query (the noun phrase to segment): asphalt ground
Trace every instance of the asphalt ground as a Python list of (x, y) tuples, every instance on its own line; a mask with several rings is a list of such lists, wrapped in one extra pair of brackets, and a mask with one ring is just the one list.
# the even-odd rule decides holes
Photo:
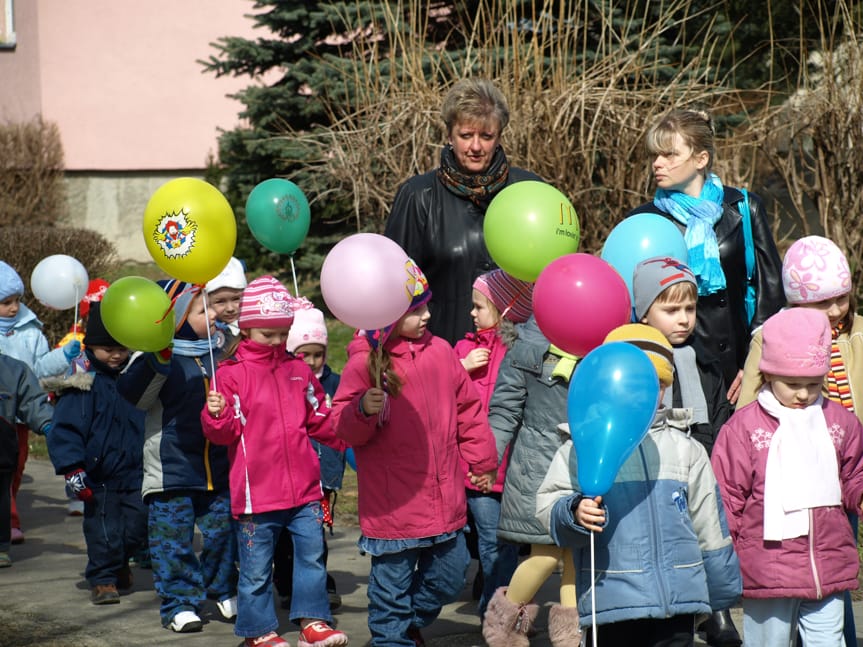
[[(206, 606), (201, 615), (205, 625), (200, 633), (178, 634), (161, 626), (158, 612), (159, 602), (152, 587), (151, 570), (133, 567), (134, 586), (128, 594), (122, 595), (120, 604), (97, 606), (90, 602), (89, 588), (82, 574), (86, 563), (86, 549), (79, 517), (68, 516), (62, 478), (55, 475), (47, 459), (32, 459), (28, 462), (18, 501), (26, 542), (11, 547), (12, 568), (0, 569), (0, 647), (98, 647), (171, 645), (236, 647), (243, 642), (233, 632), (233, 625), (223, 620), (214, 604)], [(368, 558), (360, 554), (356, 546), (358, 527), (336, 525), (335, 536), (329, 538), (329, 571), (335, 579), (343, 604), (335, 613), (336, 625), (348, 634), (352, 646), (368, 645), (366, 584), (370, 565)], [(423, 631), (428, 647), (480, 647), (484, 646), (470, 586), (477, 566), (473, 563), (459, 600), (445, 607), (438, 620)], [(550, 647), (546, 629), (548, 609), (557, 596), (558, 576), (554, 574), (535, 597), (542, 606), (530, 647)], [(276, 605), (280, 634), (294, 647), (298, 644), (298, 628), (290, 623), (287, 612)], [(863, 628), (863, 602), (854, 602), (858, 630)], [(739, 629), (743, 625), (739, 607), (732, 612)]]

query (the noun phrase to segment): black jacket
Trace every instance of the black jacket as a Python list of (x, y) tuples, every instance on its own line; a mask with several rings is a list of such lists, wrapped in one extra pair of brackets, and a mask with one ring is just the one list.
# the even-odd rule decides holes
[[(751, 326), (747, 326), (744, 302), (746, 283), (745, 246), (741, 215), (737, 207), (744, 197), (737, 188), (725, 187), (723, 213), (714, 227), (719, 248), (720, 259), (726, 280), (726, 290), (698, 298), (695, 335), (706, 349), (719, 359), (726, 384), (730, 386), (739, 369), (743, 368), (752, 330), (786, 305), (781, 275), (781, 261), (760, 198), (751, 192), (749, 201), (756, 260), (755, 278), (757, 299), (757, 307)], [(685, 226), (650, 202), (640, 206), (628, 214), (653, 213), (665, 216), (685, 232)]]
[[(472, 308), (472, 284), (478, 276), (497, 267), (486, 249), (483, 232), (485, 210), (466, 199), (455, 195), (440, 183), (435, 170), (411, 178), (401, 185), (396, 194), (384, 234), (399, 244), (426, 275), (432, 294), (429, 330), (453, 344), (474, 330), (470, 312)], [(522, 180), (543, 181), (539, 177), (525, 170), (510, 167), (506, 186)]]

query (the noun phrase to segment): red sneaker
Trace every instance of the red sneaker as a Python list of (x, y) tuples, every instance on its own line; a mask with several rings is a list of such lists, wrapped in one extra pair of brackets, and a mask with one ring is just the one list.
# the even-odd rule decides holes
[(275, 632), (271, 632), (265, 635), (257, 637), (246, 637), (244, 643), (245, 647), (290, 647), (290, 644)]
[(322, 621), (315, 621), (305, 627), (300, 633), (298, 647), (334, 647), (343, 646), (348, 644), (348, 638), (345, 633), (332, 628), (326, 623)]

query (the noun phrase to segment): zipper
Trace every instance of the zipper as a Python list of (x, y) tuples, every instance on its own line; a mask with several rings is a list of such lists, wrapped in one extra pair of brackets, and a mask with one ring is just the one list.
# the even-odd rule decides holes
[[(657, 565), (661, 564), (657, 548), (661, 542), (661, 538), (658, 530), (659, 526), (657, 522), (656, 505), (654, 498), (650, 496), (646, 496), (644, 501), (648, 502), (648, 510), (650, 518), (650, 526), (653, 539), (651, 544), (652, 562)], [(657, 578), (659, 586), (660, 601), (661, 607), (665, 612), (665, 617), (669, 617), (667, 612), (668, 606), (666, 586), (666, 581), (661, 578)], [(640, 443), (637, 449), (639, 454), (644, 473), (643, 483), (645, 487), (649, 487), (648, 478), (649, 472), (645, 454)]]
[(809, 553), (810, 565), (816, 589), (816, 599), (821, 600), (823, 597), (823, 592), (821, 588), (820, 576), (819, 576), (815, 558), (815, 538), (814, 515), (813, 510), (811, 507), (808, 512), (810, 528), (809, 535)]

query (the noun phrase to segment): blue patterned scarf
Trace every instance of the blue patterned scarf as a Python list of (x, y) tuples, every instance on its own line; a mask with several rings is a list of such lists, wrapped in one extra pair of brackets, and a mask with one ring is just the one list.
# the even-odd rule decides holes
[(696, 277), (699, 296), (713, 294), (726, 288), (726, 282), (720, 261), (718, 245), (713, 227), (723, 214), (723, 187), (718, 175), (711, 173), (704, 184), (700, 195), (696, 198), (679, 191), (670, 191), (663, 189), (657, 189), (654, 199), (654, 205), (671, 216), (686, 227), (684, 237), (689, 253), (689, 265)]

